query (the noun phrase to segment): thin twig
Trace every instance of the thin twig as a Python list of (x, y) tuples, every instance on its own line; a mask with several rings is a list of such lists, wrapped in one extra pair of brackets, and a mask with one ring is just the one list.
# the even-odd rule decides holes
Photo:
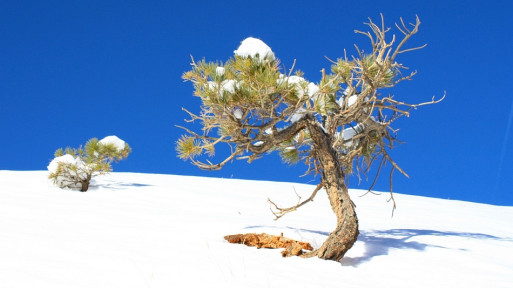
[(273, 206), (274, 206), (274, 211), (272, 207), (270, 209), (275, 217), (274, 221), (282, 217), (286, 214), (296, 210), (298, 208), (306, 204), (314, 199), (318, 191), (323, 187), (323, 183), (321, 181), (316, 187), (312, 194), (306, 200), (301, 202), (301, 198), (297, 193), (294, 188), (295, 193), (298, 198), (298, 202), (296, 205), (289, 207), (285, 208), (281, 208), (277, 206), (274, 202), (269, 199), (268, 200), (269, 203)]

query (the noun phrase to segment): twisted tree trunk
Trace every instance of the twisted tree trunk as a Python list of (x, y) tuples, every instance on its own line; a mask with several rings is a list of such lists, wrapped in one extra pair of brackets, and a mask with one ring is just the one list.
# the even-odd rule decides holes
[(320, 248), (312, 252), (307, 256), (317, 256), (323, 259), (339, 261), (344, 255), (353, 245), (356, 241), (359, 233), (358, 226), (358, 221), (354, 207), (348, 193), (348, 189), (345, 183), (345, 176), (337, 156), (337, 152), (332, 147), (331, 139), (319, 125), (317, 121), (310, 117), (307, 120), (307, 128), (313, 141), (316, 155), (322, 170), (322, 182), (327, 193), (332, 208), (337, 218), (337, 227), (328, 237), (326, 241), (322, 244)]

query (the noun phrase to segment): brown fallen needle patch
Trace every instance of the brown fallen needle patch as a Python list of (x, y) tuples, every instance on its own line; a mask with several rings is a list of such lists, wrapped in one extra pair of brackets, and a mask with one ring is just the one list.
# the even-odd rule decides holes
[(303, 253), (303, 249), (313, 251), (313, 247), (307, 242), (302, 242), (283, 237), (283, 233), (279, 236), (270, 235), (265, 233), (258, 234), (254, 233), (248, 233), (246, 234), (242, 234), (228, 235), (224, 237), (229, 243), (244, 244), (248, 246), (253, 246), (259, 248), (286, 248), (281, 252), (283, 257), (293, 256), (298, 256)]

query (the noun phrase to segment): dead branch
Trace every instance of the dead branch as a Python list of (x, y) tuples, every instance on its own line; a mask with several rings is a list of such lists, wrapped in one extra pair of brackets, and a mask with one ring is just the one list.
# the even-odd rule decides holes
[(391, 62), (394, 62), (397, 55), (405, 52), (410, 51), (421, 49), (426, 46), (426, 44), (422, 46), (418, 47), (401, 50), (401, 49), (405, 43), (409, 40), (409, 38), (418, 32), (418, 29), (421, 23), (419, 18), (420, 17), (416, 16), (416, 23), (414, 24), (409, 24), (413, 26), (412, 30), (408, 29), (408, 28), (401, 17), (400, 19), (401, 23), (401, 28), (396, 22), (396, 27), (404, 34), (404, 38), (402, 40), (397, 46), (394, 52), (390, 58)]
[(225, 139), (226, 137), (227, 136), (215, 137), (208, 136), (202, 135), (200, 135), (189, 129), (185, 127), (179, 125), (175, 125), (175, 127), (180, 128), (184, 130), (195, 137), (195, 138), (200, 139), (206, 140), (210, 140), (215, 141), (211, 143), (207, 146), (211, 146), (216, 144), (220, 142), (223, 142), (230, 143), (234, 141), (229, 141)]
[(194, 159), (190, 159), (191, 163), (193, 164), (203, 170), (213, 171), (218, 170), (219, 170), (226, 164), (232, 160), (238, 155), (244, 152), (243, 151), (242, 149), (237, 148), (233, 153), (224, 160), (218, 164), (214, 164), (207, 160), (208, 164)]
[(204, 118), (202, 117), (201, 117), (189, 111), (185, 108), (182, 107), (182, 111), (184, 111), (192, 118), (190, 119), (185, 119), (184, 121), (189, 123), (194, 121), (197, 120), (201, 120)]
[(392, 201), (393, 205), (392, 210), (392, 218), (394, 213), (394, 212), (396, 208), (396, 204), (393, 192), (393, 174), (395, 167), (392, 167), (391, 171), (390, 172), (390, 176), (389, 180), (390, 186), (390, 198), (386, 201), (388, 202)]
[(371, 185), (365, 193), (361, 195), (361, 197), (367, 195), (368, 193), (377, 194), (377, 193), (372, 192), (372, 190), (374, 187), (380, 174), (381, 170), (381, 169), (385, 163), (386, 159), (386, 158), (383, 157), (380, 162), (379, 166), (373, 181)]
[(230, 243), (243, 244), (249, 246), (260, 248), (286, 248), (281, 253), (283, 257), (295, 256), (299, 256), (303, 254), (303, 250), (313, 250), (313, 248), (308, 242), (304, 242), (291, 239), (284, 237), (282, 232), (280, 236), (271, 235), (264, 233), (259, 234), (253, 233), (248, 233), (246, 234), (242, 234), (228, 235), (223, 238)]
[(271, 206), (271, 211), (276, 218), (273, 220), (276, 220), (282, 217), (286, 214), (293, 211), (297, 210), (300, 207), (306, 204), (314, 199), (318, 191), (323, 187), (323, 183), (319, 183), (316, 187), (312, 193), (309, 198), (304, 201), (301, 202), (301, 198), (297, 193), (294, 188), (295, 193), (298, 198), (298, 203), (295, 205), (291, 207), (285, 208), (281, 208), (277, 206), (274, 202), (269, 199), (268, 200), (269, 203), (273, 206), (274, 206), (274, 211), (272, 207)]

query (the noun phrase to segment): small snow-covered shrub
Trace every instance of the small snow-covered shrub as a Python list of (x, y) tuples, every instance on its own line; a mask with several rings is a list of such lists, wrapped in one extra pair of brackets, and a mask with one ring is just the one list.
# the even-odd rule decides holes
[(92, 177), (112, 171), (111, 163), (121, 160), (127, 157), (131, 150), (130, 146), (122, 140), (116, 136), (108, 136), (100, 140), (94, 137), (85, 144), (84, 148), (80, 147), (77, 149), (68, 147), (65, 149), (59, 148), (55, 153), (55, 157), (47, 167), (50, 173), (48, 178), (53, 180), (54, 184), (61, 188), (79, 189), (81, 191), (87, 191)]

